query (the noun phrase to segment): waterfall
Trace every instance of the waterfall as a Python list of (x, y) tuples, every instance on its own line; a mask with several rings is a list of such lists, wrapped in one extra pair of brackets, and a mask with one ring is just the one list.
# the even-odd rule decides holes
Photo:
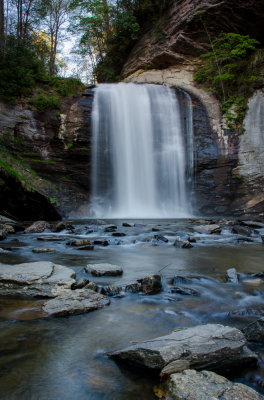
[[(120, 84), (101, 84), (96, 88), (92, 115), (93, 129), (92, 152), (92, 197), (90, 207), (90, 215), (97, 217), (120, 218), (163, 218), (184, 217), (191, 214), (190, 195), (188, 189), (190, 183), (193, 166), (192, 106), (190, 96), (181, 92), (181, 96), (177, 96), (175, 89), (157, 85), (149, 84), (144, 85), (119, 83)], [(183, 116), (181, 111), (184, 107), (185, 112)]]

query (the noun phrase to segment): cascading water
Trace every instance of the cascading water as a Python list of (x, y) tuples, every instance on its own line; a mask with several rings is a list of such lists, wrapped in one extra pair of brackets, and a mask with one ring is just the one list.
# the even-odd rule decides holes
[[(188, 192), (193, 165), (192, 105), (189, 95), (181, 93), (181, 99), (176, 94), (175, 90), (164, 86), (145, 84), (144, 85), (119, 83), (120, 84), (102, 84), (96, 88), (92, 115), (93, 125), (92, 178), (92, 199), (90, 207), (90, 215), (97, 217), (120, 218), (163, 218), (184, 217), (190, 215), (190, 196)], [(181, 113), (180, 99), (184, 100), (185, 118)]]

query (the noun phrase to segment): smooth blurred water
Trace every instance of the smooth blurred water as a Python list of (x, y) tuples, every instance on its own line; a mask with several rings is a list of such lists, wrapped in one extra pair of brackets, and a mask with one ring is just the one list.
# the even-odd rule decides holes
[(120, 84), (102, 84), (96, 88), (92, 114), (93, 122), (92, 181), (92, 198), (90, 208), (90, 214), (97, 217), (120, 218), (148, 218), (185, 217), (191, 214), (190, 196), (188, 192), (193, 171), (193, 136), (192, 103), (189, 94), (182, 93), (186, 116), (184, 120), (176, 91), (170, 88), (158, 85), (145, 85), (118, 83)]

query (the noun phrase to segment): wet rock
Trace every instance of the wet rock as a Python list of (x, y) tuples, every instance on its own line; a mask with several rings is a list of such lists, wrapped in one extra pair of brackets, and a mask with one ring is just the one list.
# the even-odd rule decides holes
[(260, 317), (264, 316), (264, 308), (262, 307), (257, 308), (247, 307), (249, 308), (244, 308), (236, 310), (233, 310), (228, 313), (228, 316), (233, 317), (240, 317), (238, 318), (245, 317)]
[(37, 253), (47, 253), (56, 251), (55, 249), (43, 248), (36, 248), (32, 249), (32, 252)]
[(123, 273), (123, 268), (119, 266), (106, 263), (102, 263), (100, 264), (88, 264), (86, 268), (85, 266), (85, 271), (89, 273), (94, 276), (115, 276), (122, 275)]
[(184, 295), (199, 296), (200, 296), (200, 293), (197, 291), (191, 288), (183, 287), (174, 287), (170, 289), (171, 293), (176, 293)]
[(66, 243), (66, 245), (71, 246), (80, 246), (91, 245), (91, 244), (90, 240), (84, 239), (82, 240), (71, 240)]
[(121, 226), (126, 227), (132, 227), (133, 225), (126, 222), (125, 222), (121, 224), (123, 225)]
[(172, 278), (171, 277), (168, 281), (168, 284), (172, 285), (179, 284), (190, 284), (192, 283), (192, 279), (187, 277), (181, 276), (177, 276)]
[(157, 234), (153, 236), (153, 239), (164, 242), (165, 243), (169, 242), (167, 241), (169, 240), (165, 237), (159, 234)]
[(66, 289), (70, 289), (73, 283), (75, 283), (75, 272), (69, 268), (46, 261), (40, 261), (38, 262), (26, 263), (14, 265), (0, 264), (0, 290), (1, 296), (44, 297), (55, 297), (62, 291)]
[(244, 226), (241, 226), (237, 225), (239, 226), (235, 226), (232, 228), (232, 232), (236, 234), (238, 234), (244, 236), (251, 236), (252, 230)]
[(264, 283), (262, 279), (258, 278), (251, 278), (247, 279), (243, 279), (243, 284), (244, 284), (257, 287), (258, 286), (262, 285)]
[(35, 222), (27, 228), (25, 229), (25, 233), (40, 233), (46, 231), (44, 230), (48, 230), (52, 227), (51, 226), (48, 222), (44, 221), (37, 221)]
[(8, 224), (0, 224), (0, 231), (3, 231), (7, 233), (5, 234), (14, 234), (16, 232), (13, 226), (12, 226)]
[(89, 284), (89, 279), (85, 278), (81, 278), (83, 279), (80, 279), (74, 283), (72, 284), (71, 288), (72, 290), (81, 289), (85, 287), (85, 286)]
[(264, 223), (256, 221), (252, 221), (251, 220), (247, 221), (240, 221), (240, 224), (243, 225), (248, 226), (252, 228), (264, 228)]
[(162, 229), (154, 227), (153, 227), (151, 230), (154, 232), (158, 232)]
[(89, 251), (94, 250), (94, 245), (88, 245), (86, 246), (78, 247), (77, 250), (82, 250)]
[(150, 295), (160, 293), (162, 289), (161, 276), (159, 275), (151, 275), (149, 276), (148, 276), (138, 280), (138, 281), (140, 284), (140, 292), (145, 293), (143, 294)]
[(66, 240), (62, 237), (58, 236), (50, 236), (46, 235), (48, 236), (43, 236), (37, 237), (37, 240), (42, 241), (47, 241), (60, 242)]
[(100, 293), (107, 296), (115, 296), (119, 295), (122, 290), (122, 287), (114, 286), (106, 286), (101, 288)]
[(196, 227), (196, 225), (193, 229), (197, 232), (201, 234), (216, 234), (221, 233), (221, 226), (217, 224), (210, 224), (208, 225), (201, 225)]
[(109, 304), (110, 303), (109, 299), (104, 296), (93, 291), (94, 290), (84, 289), (79, 289), (72, 291), (67, 290), (56, 297), (56, 298), (46, 301), (42, 308), (43, 312), (49, 317), (58, 317), (86, 313), (97, 309)]
[(109, 245), (109, 242), (106, 240), (94, 240), (93, 244), (96, 245), (100, 245), (104, 246), (104, 247)]
[(90, 289), (91, 290), (96, 291), (98, 290), (98, 286), (93, 282), (90, 281), (85, 287), (86, 289)]
[(62, 222), (60, 222), (54, 226), (52, 230), (54, 232), (60, 232), (67, 229), (67, 226)]
[(264, 341), (264, 317), (261, 318), (253, 322), (247, 326), (243, 329), (242, 330), (245, 336), (248, 341), (260, 342), (263, 343)]
[(248, 386), (238, 383), (231, 382), (226, 378), (210, 371), (204, 371), (198, 372), (192, 369), (188, 369), (183, 372), (172, 374), (167, 381), (157, 389), (162, 395), (162, 399), (167, 400), (243, 400), (263, 400), (264, 397)]
[(127, 284), (125, 287), (125, 291), (128, 292), (132, 293), (136, 293), (140, 292), (141, 285), (138, 283), (130, 283), (132, 284)]
[(112, 236), (118, 237), (122, 237), (126, 236), (126, 234), (122, 232), (116, 232), (112, 233)]
[(4, 230), (0, 230), (0, 241), (6, 239), (7, 235), (7, 234)]
[(191, 248), (193, 247), (191, 243), (190, 244), (189, 240), (184, 239), (180, 237), (176, 237), (176, 238), (173, 244), (174, 247), (182, 248), (189, 249), (187, 248)]
[(239, 279), (239, 275), (236, 270), (235, 268), (231, 268), (226, 271), (226, 281), (234, 284), (238, 284)]
[(146, 340), (109, 354), (112, 358), (126, 361), (133, 364), (152, 369), (161, 370), (171, 362), (187, 360), (190, 364), (190, 368), (201, 369), (205, 367), (211, 370), (220, 369), (237, 365), (241, 365), (242, 362), (256, 362), (257, 356), (246, 347), (246, 340), (242, 332), (236, 328), (215, 324), (207, 324), (174, 332), (168, 335), (155, 338), (150, 340)]
[(6, 249), (0, 248), (0, 254), (6, 254), (10, 252), (11, 251)]
[(117, 226), (113, 225), (107, 227), (103, 230), (106, 232), (115, 232), (115, 231), (117, 228)]

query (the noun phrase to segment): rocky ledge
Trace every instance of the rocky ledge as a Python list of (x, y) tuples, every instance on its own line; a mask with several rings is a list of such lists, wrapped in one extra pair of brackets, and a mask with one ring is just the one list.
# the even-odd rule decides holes
[(168, 335), (144, 341), (109, 354), (113, 358), (119, 360), (124, 360), (131, 364), (157, 370), (161, 370), (161, 375), (164, 376), (190, 368), (201, 370), (205, 368), (211, 370), (219, 370), (241, 364), (241, 363), (256, 362), (256, 356), (246, 345), (246, 340), (242, 332), (238, 329), (217, 324), (207, 324), (177, 331)]
[(14, 265), (0, 264), (0, 286), (1, 296), (15, 297), (38, 298), (44, 299), (40, 302), (39, 317), (62, 316), (85, 313), (104, 306), (111, 302), (104, 296), (99, 294), (87, 287), (73, 290), (76, 285), (75, 275), (74, 271), (69, 268), (46, 261), (37, 262)]
[(213, 372), (205, 371), (198, 372), (194, 370), (185, 370), (184, 372), (171, 375), (167, 382), (163, 385), (155, 389), (156, 393), (159, 398), (165, 400), (239, 400), (263, 400), (264, 397), (252, 389), (242, 384), (230, 382), (229, 380)]

